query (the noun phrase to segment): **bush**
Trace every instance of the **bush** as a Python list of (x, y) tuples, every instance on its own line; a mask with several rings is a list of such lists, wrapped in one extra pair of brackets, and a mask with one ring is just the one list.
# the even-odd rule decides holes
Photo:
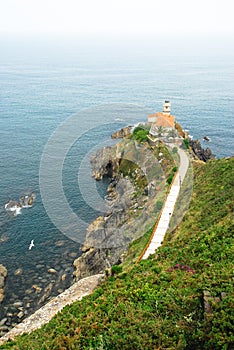
[(156, 208), (157, 210), (161, 210), (163, 205), (163, 201), (159, 200), (156, 202)]
[(184, 149), (189, 149), (190, 148), (189, 141), (188, 139), (184, 139), (182, 145), (180, 146)]
[(147, 129), (143, 129), (143, 128), (139, 126), (135, 128), (133, 132), (133, 138), (140, 142), (144, 142), (148, 140), (148, 139), (147, 135), (148, 137), (149, 131)]
[(115, 266), (112, 266), (111, 271), (112, 275), (114, 275), (118, 274), (122, 272), (122, 266), (117, 265), (113, 265)]
[(172, 182), (174, 175), (175, 174), (170, 174), (168, 178), (167, 179), (167, 183), (170, 185)]

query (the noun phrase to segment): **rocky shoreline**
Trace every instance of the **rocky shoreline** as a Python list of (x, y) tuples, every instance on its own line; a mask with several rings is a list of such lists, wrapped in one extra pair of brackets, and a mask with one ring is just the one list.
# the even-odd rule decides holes
[(0, 345), (4, 344), (7, 340), (16, 338), (15, 337), (24, 333), (29, 333), (39, 328), (43, 325), (50, 321), (52, 317), (60, 311), (67, 305), (71, 304), (76, 301), (81, 299), (85, 296), (91, 294), (94, 289), (100, 284), (104, 276), (99, 274), (86, 278), (85, 278), (74, 284), (56, 297), (55, 297), (50, 301), (22, 322), (16, 326), (3, 336), (0, 339)]
[[(8, 274), (6, 267), (4, 265), (0, 264), (0, 306), (4, 298), (5, 282), (6, 276), (7, 278), (7, 272)], [(1, 326), (1, 321), (0, 324)]]
[[(12, 268), (12, 265), (8, 270), (8, 274), (5, 278), (5, 292), (4, 290), (5, 297), (2, 301), (1, 305), (0, 328), (0, 336), (4, 335), (7, 332), (21, 322), (27, 317), (32, 314), (50, 300), (50, 299), (66, 290), (73, 282), (72, 274), (74, 270), (72, 265), (75, 258), (80, 255), (80, 251), (75, 251), (74, 246), (74, 242), (68, 242), (68, 240), (59, 240), (55, 242), (55, 249), (59, 249), (61, 253), (61, 257), (50, 263), (40, 262), (37, 263), (32, 270), (28, 270), (24, 269), (24, 266)], [(0, 277), (0, 281), (4, 280)]]

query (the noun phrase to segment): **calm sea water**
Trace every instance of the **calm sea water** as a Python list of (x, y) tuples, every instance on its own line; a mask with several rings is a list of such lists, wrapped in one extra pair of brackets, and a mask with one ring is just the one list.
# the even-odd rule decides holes
[[(73, 259), (81, 254), (79, 244), (65, 237), (53, 224), (47, 215), (40, 196), (39, 177), (39, 168), (41, 156), (48, 139), (55, 129), (71, 115), (78, 112), (81, 125), (86, 119), (86, 113), (79, 113), (83, 110), (103, 104), (119, 104), (123, 103), (141, 106), (150, 112), (160, 111), (165, 98), (171, 99), (172, 112), (183, 126), (195, 138), (202, 139), (205, 134), (212, 139), (208, 145), (217, 157), (221, 157), (233, 155), (233, 61), (228, 55), (202, 54), (192, 56), (180, 54), (168, 55), (152, 47), (148, 54), (143, 54), (140, 50), (132, 52), (125, 50), (111, 50), (107, 47), (100, 49), (97, 44), (93, 50), (81, 45), (69, 52), (69, 46), (56, 47), (54, 52), (49, 45), (36, 50), (37, 46), (8, 45), (3, 43), (4, 52), (0, 60), (0, 235), (3, 241), (0, 245), (0, 263), (4, 264), (8, 270), (5, 299), (1, 307), (0, 318), (10, 312), (9, 322), (17, 322), (19, 309), (11, 305), (16, 301), (23, 301), (23, 306), (28, 308), (29, 313), (38, 306), (39, 299), (43, 296), (43, 289), (50, 284), (50, 295), (55, 295), (71, 283), (72, 265)], [(90, 149), (108, 139), (112, 131), (126, 124), (123, 113), (121, 113), (122, 122), (110, 115), (110, 120), (116, 123), (93, 129), (81, 138), (68, 155), (65, 165), (64, 187), (68, 200), (74, 211), (79, 210), (86, 221), (90, 222), (99, 214), (83, 201), (77, 182), (77, 174), (80, 162)], [(4, 208), (5, 203), (11, 199), (17, 200), (23, 195), (32, 191), (38, 195), (32, 208), (22, 210), (22, 214), (11, 218)], [(32, 238), (36, 242), (32, 252), (27, 249)], [(99, 193), (104, 196), (105, 185), (99, 183)], [(102, 122), (102, 114), (98, 113), (92, 117)], [(57, 269), (57, 274), (47, 273), (50, 268)], [(139, 121), (139, 116), (134, 115), (132, 123)], [(66, 278), (60, 279), (65, 272)]]

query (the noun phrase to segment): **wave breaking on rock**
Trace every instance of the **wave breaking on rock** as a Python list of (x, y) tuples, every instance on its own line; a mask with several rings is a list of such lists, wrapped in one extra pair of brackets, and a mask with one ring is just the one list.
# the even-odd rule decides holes
[(21, 210), (24, 208), (31, 208), (36, 198), (36, 194), (34, 193), (30, 193), (32, 194), (27, 194), (21, 197), (19, 201), (11, 200), (7, 203), (5, 204), (5, 208), (7, 212), (9, 212), (10, 215), (15, 216), (21, 214)]

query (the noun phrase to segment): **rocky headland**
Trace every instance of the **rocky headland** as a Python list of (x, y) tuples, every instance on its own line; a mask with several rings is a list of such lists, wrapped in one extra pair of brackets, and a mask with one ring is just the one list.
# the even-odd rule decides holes
[(115, 131), (117, 132), (112, 133), (111, 138), (115, 139), (118, 138), (123, 138), (128, 136), (132, 133), (131, 132), (132, 127), (130, 126), (126, 126), (128, 127), (120, 128), (122, 129)]
[(111, 268), (111, 266), (121, 263), (126, 255), (130, 242), (136, 239), (146, 231), (143, 230), (150, 227), (152, 219), (152, 215), (150, 215), (155, 208), (155, 200), (164, 176), (163, 172), (151, 150), (145, 145), (143, 146), (134, 140), (125, 137), (123, 140), (112, 147), (106, 147), (97, 151), (91, 159), (92, 175), (95, 179), (99, 181), (106, 177), (110, 178), (110, 183), (107, 190), (106, 200), (106, 212), (91, 223), (87, 229), (82, 256), (74, 261), (74, 279), (75, 281), (93, 274), (102, 273)]

